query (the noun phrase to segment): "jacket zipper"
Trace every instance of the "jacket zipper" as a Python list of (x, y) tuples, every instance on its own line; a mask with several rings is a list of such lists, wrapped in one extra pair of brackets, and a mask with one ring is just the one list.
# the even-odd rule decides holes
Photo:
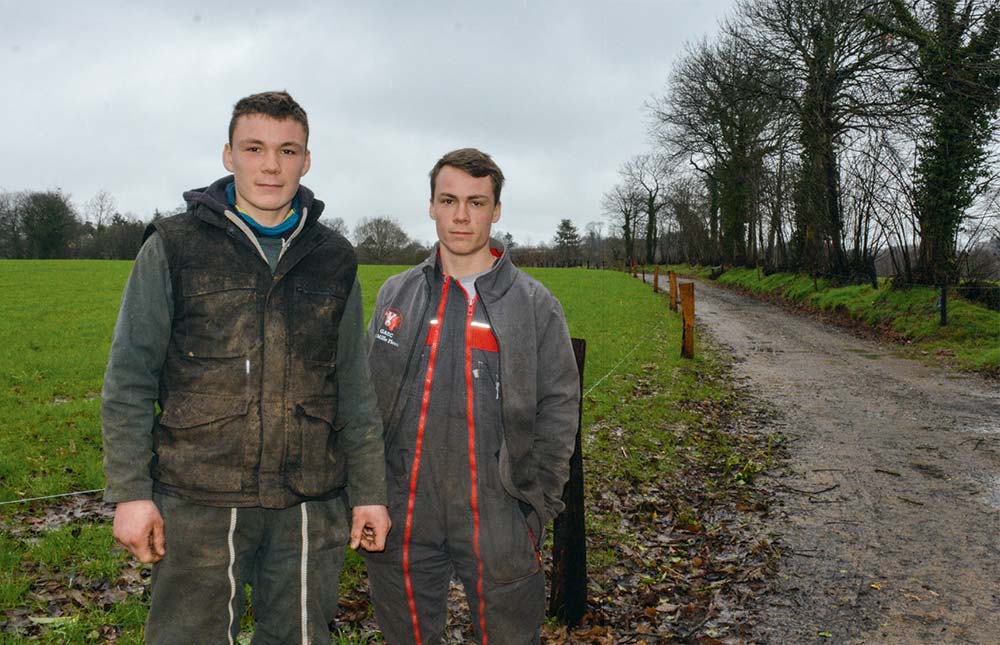
[(438, 306), (438, 323), (436, 328), (432, 327), (429, 332), (433, 334), (427, 368), (424, 378), (420, 412), (414, 449), (414, 455), (411, 469), (403, 538), (402, 563), (404, 582), (415, 645), (421, 645), (422, 641), (415, 598), (410, 571), (410, 544), (412, 532), (413, 515), (426, 419), (429, 407), (431, 390), (433, 382), (435, 363), (451, 278), (446, 276), (442, 290), (441, 301)]
[(473, 549), (477, 570), (477, 593), (479, 605), (478, 612), (483, 645), (487, 645), (488, 641), (485, 619), (484, 576), (480, 545), (480, 518), (478, 498), (478, 472), (476, 456), (476, 439), (474, 390), (472, 370), (472, 325), (475, 306), (478, 299), (477, 292), (470, 300), (463, 286), (459, 283), (468, 303), (465, 324), (465, 352), (466, 408), (468, 437), (467, 444), (470, 478), (470, 505), (473, 516)]

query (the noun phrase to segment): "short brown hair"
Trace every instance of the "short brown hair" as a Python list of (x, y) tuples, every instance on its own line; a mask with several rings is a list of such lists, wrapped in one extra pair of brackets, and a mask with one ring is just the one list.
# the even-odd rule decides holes
[(254, 94), (240, 99), (234, 106), (232, 115), (229, 125), (229, 141), (232, 145), (232, 139), (238, 117), (259, 114), (278, 120), (292, 119), (303, 126), (306, 136), (306, 143), (308, 143), (309, 129), (307, 115), (304, 109), (285, 91), (272, 91)]
[(431, 199), (433, 200), (437, 177), (443, 166), (452, 166), (461, 170), (476, 178), (489, 177), (492, 183), (495, 203), (499, 204), (501, 191), (504, 183), (504, 176), (501, 170), (488, 154), (474, 148), (464, 148), (449, 152), (439, 159), (430, 172)]

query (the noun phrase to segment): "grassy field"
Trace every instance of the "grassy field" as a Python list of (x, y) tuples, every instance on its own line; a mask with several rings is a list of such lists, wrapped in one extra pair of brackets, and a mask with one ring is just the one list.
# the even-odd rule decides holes
[(102, 487), (99, 403), (103, 374), (120, 297), (131, 263), (107, 261), (0, 261), (0, 290), (4, 295), (3, 314), (0, 318), (0, 346), (4, 347), (0, 370), (0, 501)]
[[(885, 331), (908, 345), (917, 356), (930, 356), (956, 365), (964, 369), (1000, 376), (1000, 313), (966, 300), (952, 291), (948, 303), (948, 326), (940, 327), (939, 289), (923, 286), (892, 288), (885, 281), (877, 291), (870, 285), (833, 286), (828, 280), (801, 275), (784, 273), (765, 275), (755, 269), (733, 268), (718, 276), (717, 282), (755, 293), (781, 297), (789, 302), (801, 303), (820, 311), (844, 313), (854, 320)], [(676, 265), (669, 268), (683, 274), (708, 277), (709, 268)]]
[[(560, 298), (573, 336), (587, 339), (584, 418), (588, 498), (600, 502), (616, 489), (622, 496), (653, 495), (671, 488), (711, 492), (748, 483), (771, 457), (767, 449), (723, 434), (714, 420), (734, 396), (720, 376), (723, 364), (710, 352), (699, 351), (694, 362), (679, 359), (680, 321), (647, 286), (620, 273), (565, 269), (530, 270)], [(0, 284), (5, 294), (0, 339), (6, 349), (0, 362), (0, 502), (102, 487), (99, 394), (118, 303), (131, 263), (78, 261), (52, 262), (0, 261)], [(117, 641), (123, 643), (139, 642), (148, 594), (134, 564), (113, 546), (107, 521), (73, 520), (53, 530), (23, 531), (20, 525), (52, 507), (53, 501), (0, 505), (0, 642), (18, 642), (29, 636), (47, 642)], [(642, 540), (624, 526), (620, 508), (610, 503), (588, 506), (591, 569), (599, 572), (622, 558), (621, 549)], [(665, 503), (670, 517), (694, 530), (702, 511), (681, 492)], [(379, 284), (401, 267), (365, 267), (360, 272), (369, 316)], [(352, 556), (342, 581), (344, 598), (357, 597), (364, 566)], [(3, 629), (4, 616), (30, 616), (32, 631), (18, 635)], [(707, 469), (690, 482), (689, 464), (697, 462)], [(677, 555), (670, 570), (684, 566)]]

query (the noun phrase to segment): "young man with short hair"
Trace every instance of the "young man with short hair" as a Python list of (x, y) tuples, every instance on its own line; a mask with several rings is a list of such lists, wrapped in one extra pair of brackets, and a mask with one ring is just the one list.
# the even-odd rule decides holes
[(579, 379), (565, 319), (558, 301), (541, 284), (514, 267), (504, 246), (489, 237), (491, 226), (500, 218), (503, 173), (488, 155), (471, 148), (447, 153), (432, 169), (430, 215), (436, 224), (438, 243), (426, 262), (388, 280), (381, 289), (369, 328), (369, 360), (385, 432), (390, 515), (394, 526), (384, 552), (368, 554), (367, 559), (376, 617), (389, 643), (436, 643), (442, 640), (447, 613), (447, 593), (453, 570), (461, 578), (469, 603), (474, 630), (480, 643), (537, 643), (544, 616), (544, 582), (540, 552), (543, 528), (562, 508), (561, 495), (568, 473), (578, 419)]
[(222, 161), (232, 175), (185, 194), (187, 212), (151, 223), (124, 292), (105, 377), (102, 411), (107, 501), (115, 503), (114, 537), (141, 562), (154, 562), (146, 640), (150, 643), (234, 642), (244, 610), (244, 583), (252, 584), (256, 643), (330, 643), (329, 626), (337, 610), (338, 578), (346, 545), (380, 551), (390, 526), (385, 503), (383, 443), (363, 347), (364, 328), (356, 260), (350, 243), (318, 222), (324, 205), (299, 183), (310, 167), (307, 113), (285, 92), (266, 92), (241, 99), (234, 107)]

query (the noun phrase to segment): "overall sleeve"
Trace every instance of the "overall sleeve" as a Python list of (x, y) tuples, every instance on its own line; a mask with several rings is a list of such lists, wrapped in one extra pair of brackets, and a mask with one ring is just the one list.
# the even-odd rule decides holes
[(106, 486), (104, 500), (112, 503), (152, 498), (153, 425), (160, 378), (170, 337), (173, 314), (173, 298), (166, 252), (160, 235), (152, 234), (140, 249), (125, 288), (114, 333), (102, 391), (102, 430)]
[(385, 464), (382, 429), (366, 354), (366, 342), (360, 283), (355, 279), (340, 325), (337, 352), (337, 373), (339, 397), (337, 423), (342, 426), (339, 445), (345, 452), (348, 462), (348, 477), (347, 490), (351, 506), (386, 505)]
[(552, 297), (544, 306), (538, 318), (539, 326), (537, 337), (538, 362), (535, 436), (532, 449), (538, 468), (538, 482), (544, 497), (546, 521), (563, 510), (562, 492), (569, 475), (569, 460), (573, 452), (579, 419), (580, 385), (579, 376), (567, 326), (561, 307)]

